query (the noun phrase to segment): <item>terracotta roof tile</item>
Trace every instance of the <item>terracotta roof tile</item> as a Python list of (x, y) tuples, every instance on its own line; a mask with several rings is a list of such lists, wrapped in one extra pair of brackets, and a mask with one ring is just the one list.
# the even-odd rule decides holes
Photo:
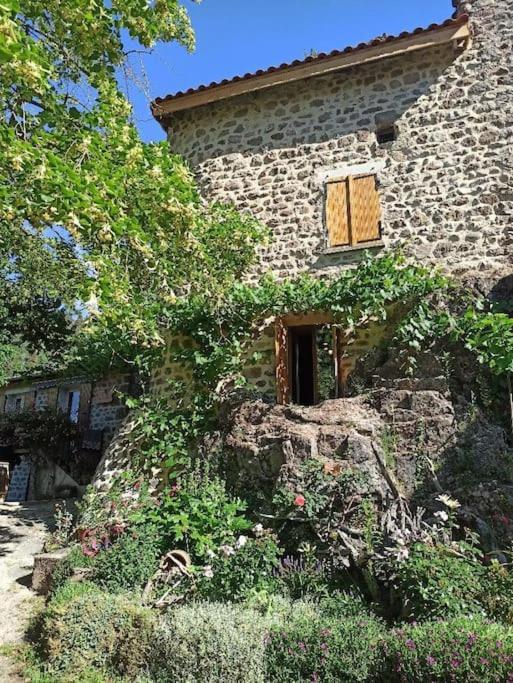
[(157, 97), (152, 104), (152, 109), (161, 103), (177, 99), (207, 90), (244, 80), (249, 80), (263, 75), (286, 70), (301, 65), (324, 60), (359, 51), (363, 49), (412, 37), (420, 34), (424, 34), (450, 26), (456, 26), (468, 22), (468, 14), (459, 14), (439, 24), (432, 24), (425, 28), (420, 27), (410, 31), (406, 31), (394, 36), (378, 37), (354, 46), (348, 46), (340, 50), (334, 50), (328, 53), (321, 53), (315, 56), (309, 56), (302, 60), (295, 60), (289, 63), (284, 63), (278, 66), (273, 66), (253, 72), (224, 79), (218, 82), (214, 81), (207, 85), (203, 85), (183, 91), (179, 91), (173, 94), (169, 94), (163, 98)]

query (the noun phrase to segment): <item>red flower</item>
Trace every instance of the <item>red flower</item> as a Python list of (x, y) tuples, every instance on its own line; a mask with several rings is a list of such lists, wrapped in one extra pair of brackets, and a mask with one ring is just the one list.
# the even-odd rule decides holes
[(304, 506), (306, 501), (303, 495), (299, 494), (295, 497), (294, 501), (294, 505), (298, 507), (302, 507)]

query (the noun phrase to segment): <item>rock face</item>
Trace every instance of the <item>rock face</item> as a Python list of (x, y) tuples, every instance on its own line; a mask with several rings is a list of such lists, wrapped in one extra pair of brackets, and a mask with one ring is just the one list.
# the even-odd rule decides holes
[(379, 414), (359, 398), (326, 401), (319, 406), (309, 408), (297, 406), (271, 406), (260, 400), (253, 402), (245, 402), (231, 413), (229, 420), (231, 424), (225, 442), (236, 458), (238, 472), (241, 483), (253, 481), (263, 484), (269, 484), (276, 480), (284, 466), (295, 467), (310, 458), (317, 458), (327, 462), (336, 461), (343, 467), (357, 466), (368, 475), (373, 490), (383, 499), (388, 493), (388, 486), (381, 473), (373, 448), (380, 444), (380, 430), (382, 426)]
[(370, 490), (379, 501), (399, 492), (408, 498), (425, 489), (435, 490), (450, 483), (452, 461), (464, 452), (474, 466), (483, 454), (490, 458), (507, 450), (503, 430), (488, 424), (478, 415), (470, 424), (458, 416), (449, 393), (440, 389), (380, 388), (359, 396), (328, 401), (314, 407), (270, 405), (261, 400), (247, 401), (226, 411), (224, 444), (230, 454), (231, 470), (239, 484), (245, 487), (270, 486), (282, 476), (283, 468), (296, 467), (309, 458), (316, 458), (330, 465), (337, 464), (339, 468), (357, 468), (367, 475)]

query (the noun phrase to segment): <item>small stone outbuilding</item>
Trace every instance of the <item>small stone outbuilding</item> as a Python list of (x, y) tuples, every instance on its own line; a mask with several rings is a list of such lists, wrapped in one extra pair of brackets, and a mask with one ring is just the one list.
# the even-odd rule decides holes
[[(43, 377), (14, 379), (0, 389), (0, 413), (13, 417), (47, 411), (65, 416), (74, 429), (69, 430), (72, 436), (66, 435), (61, 439), (56, 433), (51, 449), (43, 448), (44, 453), (36, 453), (7, 439), (2, 442), (0, 436), (0, 495), (5, 495), (7, 500), (32, 500), (79, 493), (83, 486), (90, 482), (101, 456), (127, 413), (123, 397), (133, 391), (133, 379), (129, 373), (112, 373), (96, 381), (86, 377)], [(33, 450), (40, 450), (35, 443)]]

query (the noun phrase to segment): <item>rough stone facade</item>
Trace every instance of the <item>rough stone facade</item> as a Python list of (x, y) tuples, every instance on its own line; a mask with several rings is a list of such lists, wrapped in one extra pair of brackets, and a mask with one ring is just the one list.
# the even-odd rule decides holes
[[(469, 13), (472, 38), (466, 46), (447, 44), (241, 95), (173, 113), (167, 121), (170, 146), (188, 160), (208, 201), (231, 201), (242, 211), (249, 211), (271, 229), (270, 244), (260, 250), (258, 263), (249, 276), (250, 280), (271, 269), (278, 277), (291, 277), (307, 270), (321, 277), (336, 273), (340, 268), (357, 264), (364, 252), (357, 248), (329, 249), (325, 221), (326, 177), (336, 169), (365, 165), (376, 171), (382, 214), (382, 240), (371, 248), (373, 252), (400, 245), (417, 260), (441, 266), (448, 271), (489, 291), (508, 278), (513, 266), (513, 167), (511, 151), (513, 143), (513, 0), (475, 0), (454, 3), (459, 11)], [(249, 386), (270, 398), (276, 395), (276, 367), (274, 329), (271, 325), (247, 354), (261, 353), (258, 363), (248, 363), (245, 373)], [(343, 371), (349, 374), (358, 358), (381, 337), (383, 330), (364, 330), (345, 354)], [(185, 370), (168, 358), (157, 374), (156, 387), (164, 388), (167, 378), (191, 379)], [(394, 124), (396, 140), (380, 145), (376, 136), (382, 125)]]
[[(512, 266), (513, 210), (511, 145), (513, 138), (513, 68), (511, 50), (513, 39), (513, 0), (476, 0), (462, 3), (460, 9), (470, 13), (473, 36), (471, 46), (459, 54), (452, 45), (428, 49), (339, 72), (281, 85), (172, 114), (168, 136), (173, 150), (185, 156), (197, 176), (206, 199), (228, 201), (260, 218), (272, 231), (271, 245), (262, 251), (256, 273), (271, 269), (280, 276), (291, 276), (307, 269), (323, 274), (359, 259), (361, 251), (326, 253), (326, 231), (324, 223), (324, 173), (336, 167), (382, 160), (385, 166), (378, 173), (383, 220), (383, 242), (386, 247), (402, 244), (419, 260), (439, 264), (458, 275), (487, 272), (497, 277)], [(396, 123), (398, 136), (395, 142), (379, 146), (375, 133), (382, 123)]]

